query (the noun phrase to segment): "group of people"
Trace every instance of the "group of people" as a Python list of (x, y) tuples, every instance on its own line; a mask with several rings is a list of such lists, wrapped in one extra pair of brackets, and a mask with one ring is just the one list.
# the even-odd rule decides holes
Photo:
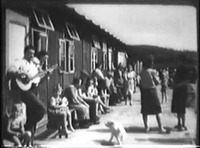
[(133, 103), (133, 95), (136, 91), (136, 88), (139, 84), (140, 83), (138, 78), (139, 76), (134, 70), (132, 64), (128, 64), (127, 67), (123, 67), (121, 63), (119, 63), (119, 64), (115, 70), (111, 72), (105, 72), (105, 78), (107, 85), (108, 91), (110, 95), (110, 105), (114, 105), (121, 102), (121, 101), (125, 101), (125, 105), (132, 105)]
[[(164, 70), (160, 79), (155, 69), (153, 69), (154, 60), (154, 56), (150, 56), (143, 61), (143, 69), (139, 75), (134, 71), (132, 65), (128, 64), (127, 68), (123, 68), (119, 63), (119, 65), (114, 72), (103, 72), (101, 69), (101, 64), (96, 63), (96, 68), (91, 75), (84, 70), (81, 71), (79, 78), (74, 78), (73, 82), (64, 91), (59, 83), (55, 85), (54, 94), (50, 99), (49, 108), (53, 109), (60, 108), (66, 108), (62, 114), (62, 128), (66, 136), (68, 135), (68, 126), (71, 131), (75, 131), (72, 122), (72, 111), (75, 111), (77, 115), (78, 124), (80, 128), (87, 128), (92, 124), (99, 124), (100, 115), (110, 112), (110, 108), (109, 105), (114, 105), (122, 101), (126, 104), (132, 105), (133, 101), (133, 97), (137, 86), (140, 88), (141, 96), (141, 111), (146, 133), (150, 130), (148, 123), (148, 115), (156, 115), (157, 120), (160, 132), (166, 132), (162, 125), (161, 119), (160, 115), (162, 111), (158, 95), (157, 88), (161, 81), (162, 102), (167, 101), (166, 94), (167, 82), (168, 76)], [(39, 98), (37, 88), (38, 83), (51, 72), (51, 70), (46, 70), (47, 66), (45, 62), (48, 58), (48, 53), (43, 51), (42, 51), (35, 55), (35, 48), (32, 46), (26, 46), (24, 50), (24, 57), (10, 66), (7, 72), (7, 79), (9, 82), (10, 93), (15, 101), (14, 105), (8, 120), (7, 128), (6, 128), (8, 137), (14, 142), (16, 146), (26, 145), (29, 146), (33, 145), (34, 136), (37, 124), (43, 117), (46, 112), (47, 108)], [(185, 110), (188, 98), (188, 97), (192, 98), (193, 90), (189, 84), (195, 82), (195, 70), (187, 67), (183, 64), (176, 72), (173, 89), (174, 87), (172, 102), (172, 112), (177, 114), (178, 124), (175, 126), (180, 130), (186, 130), (187, 128), (185, 124)], [(33, 82), (33, 78), (37, 75), (41, 75), (37, 83)]]
[[(157, 122), (161, 133), (166, 132), (162, 125), (161, 118), (161, 114), (162, 110), (159, 97), (158, 96), (158, 91), (157, 87), (160, 83), (161, 85), (162, 98), (162, 102), (167, 101), (166, 90), (166, 89), (168, 85), (167, 80), (169, 80), (169, 78), (168, 74), (164, 69), (162, 72), (159, 79), (159, 76), (157, 72), (153, 67), (154, 63), (154, 56), (150, 55), (145, 60), (144, 59), (142, 72), (140, 73), (141, 79), (140, 87), (141, 95), (141, 112), (143, 116), (143, 119), (145, 130), (147, 133), (150, 129), (148, 125), (148, 115), (156, 115)], [(177, 114), (177, 125), (175, 125), (175, 129), (176, 128), (180, 131), (184, 130), (188, 130), (187, 129), (185, 122), (185, 118), (186, 108), (188, 107), (192, 107), (195, 111), (197, 107), (195, 106), (197, 98), (196, 93), (195, 85), (197, 78), (197, 73), (195, 67), (189, 66), (186, 60), (186, 56), (182, 55), (180, 55), (180, 61), (181, 63), (179, 67), (178, 67), (174, 77), (172, 98), (171, 111), (173, 113)]]
[(57, 84), (55, 88), (55, 95), (51, 97), (50, 104), (50, 108), (49, 113), (55, 115), (55, 112), (52, 112), (53, 108), (65, 107), (65, 110), (61, 112), (63, 113), (57, 112), (57, 114), (61, 119), (62, 117), (61, 124), (63, 129), (65, 133), (65, 135), (68, 135), (67, 122), (71, 131), (75, 131), (72, 122), (72, 116), (70, 110), (76, 111), (75, 112), (77, 116), (77, 122), (78, 128), (88, 128), (90, 125), (95, 124), (99, 124), (100, 122), (100, 115), (103, 114), (110, 112), (110, 110), (108, 102), (109, 96), (107, 93), (106, 83), (104, 83), (104, 78), (102, 79), (97, 78), (98, 74), (93, 74), (90, 76), (86, 71), (82, 70), (80, 76), (80, 78), (74, 78), (72, 84), (70, 84), (63, 92), (61, 85)]

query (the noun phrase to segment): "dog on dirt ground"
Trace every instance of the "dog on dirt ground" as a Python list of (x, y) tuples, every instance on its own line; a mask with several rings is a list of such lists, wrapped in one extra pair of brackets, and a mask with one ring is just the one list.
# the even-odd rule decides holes
[(113, 139), (113, 137), (115, 137), (119, 146), (120, 145), (122, 144), (124, 139), (126, 136), (126, 132), (124, 128), (121, 123), (120, 123), (116, 121), (107, 121), (105, 124), (105, 126), (109, 128), (111, 133), (111, 136), (109, 140), (109, 143), (111, 143)]

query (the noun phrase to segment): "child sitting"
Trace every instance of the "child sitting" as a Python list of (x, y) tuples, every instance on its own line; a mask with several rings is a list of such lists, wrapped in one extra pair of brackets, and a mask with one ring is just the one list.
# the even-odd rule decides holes
[(55, 93), (54, 96), (51, 97), (50, 102), (50, 108), (53, 109), (57, 109), (64, 108), (64, 110), (61, 114), (61, 111), (59, 114), (60, 116), (62, 113), (63, 118), (62, 129), (64, 130), (66, 138), (68, 135), (68, 130), (66, 126), (67, 125), (67, 121), (68, 121), (69, 127), (71, 131), (74, 131), (74, 129), (72, 125), (71, 113), (68, 107), (68, 101), (66, 97), (62, 97), (61, 94), (62, 96), (62, 89), (59, 83), (54, 89)]
[(24, 128), (24, 117), (22, 115), (22, 109), (20, 105), (21, 104), (14, 104), (12, 108), (12, 112), (8, 120), (7, 130), (8, 138), (12, 141), (13, 141), (15, 146), (20, 147), (23, 145), (30, 146), (31, 146), (31, 132), (29, 131), (25, 131)]
[[(91, 97), (98, 102), (101, 112), (104, 113), (109, 112), (109, 110), (110, 110), (108, 106), (103, 102), (98, 94), (97, 85), (97, 81), (94, 81), (92, 78), (89, 78), (87, 81), (86, 87), (87, 95), (87, 96)], [(96, 82), (96, 84), (94, 84), (95, 82)]]

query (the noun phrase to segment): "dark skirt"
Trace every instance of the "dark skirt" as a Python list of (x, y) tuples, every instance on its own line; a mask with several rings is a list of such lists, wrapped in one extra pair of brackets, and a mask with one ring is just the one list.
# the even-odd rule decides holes
[(186, 108), (187, 92), (187, 84), (183, 85), (180, 85), (175, 87), (173, 91), (172, 101), (171, 112), (174, 113), (184, 113), (186, 112)]
[(157, 88), (150, 88), (146, 89), (141, 89), (141, 112), (142, 114), (153, 115), (160, 113), (161, 113), (161, 107), (158, 95)]
[(161, 92), (166, 92), (167, 88), (167, 86), (168, 85), (164, 84), (162, 85), (161, 86)]

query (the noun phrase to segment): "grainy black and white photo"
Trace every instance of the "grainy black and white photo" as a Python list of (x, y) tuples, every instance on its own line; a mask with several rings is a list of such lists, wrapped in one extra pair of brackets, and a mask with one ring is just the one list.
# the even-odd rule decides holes
[(198, 74), (199, 4), (199, 0), (87, 0), (1, 0), (1, 57), (2, 81), (1, 89), (2, 93), (1, 100), (1, 146), (9, 148), (44, 148), (99, 147), (142, 148), (151, 147), (194, 148), (199, 146), (199, 109)]

